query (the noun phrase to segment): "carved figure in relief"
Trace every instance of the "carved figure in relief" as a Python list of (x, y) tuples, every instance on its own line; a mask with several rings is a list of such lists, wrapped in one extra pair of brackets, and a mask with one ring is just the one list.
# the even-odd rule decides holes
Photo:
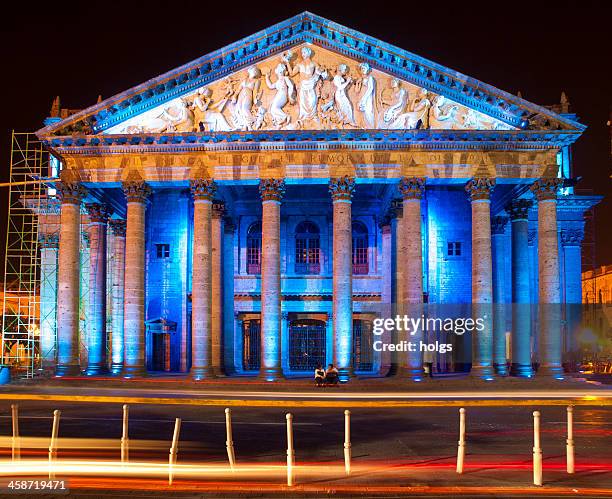
[(404, 89), (399, 79), (393, 78), (390, 83), (391, 91), (392, 95), (390, 100), (386, 100), (383, 96), (382, 104), (389, 106), (385, 111), (383, 115), (383, 121), (386, 126), (394, 122), (397, 117), (404, 112), (407, 103), (408, 95), (408, 91)]
[(360, 99), (358, 106), (359, 111), (362, 113), (366, 128), (373, 129), (376, 127), (376, 120), (378, 112), (377, 82), (372, 73), (372, 69), (368, 63), (363, 63), (359, 65), (360, 71), (363, 76), (358, 82), (357, 89), (359, 92), (363, 86), (364, 90)]
[(248, 77), (240, 82), (240, 89), (237, 95), (233, 95), (232, 102), (234, 105), (233, 113), (233, 118), (236, 128), (243, 130), (251, 130), (255, 129), (255, 117), (252, 111), (254, 103), (259, 103), (260, 93), (260, 82), (261, 72), (257, 67), (253, 66), (248, 69), (247, 73)]
[(230, 131), (233, 129), (227, 122), (222, 113), (229, 99), (226, 96), (217, 103), (213, 103), (211, 88), (200, 88), (197, 93), (192, 106), (194, 111), (196, 127), (202, 126), (203, 130), (215, 132), (218, 131)]
[[(291, 76), (300, 75), (298, 96), (299, 110), (297, 121), (300, 126), (304, 121), (313, 120), (318, 122), (317, 109), (317, 97), (316, 86), (321, 76), (321, 69), (313, 62), (314, 51), (309, 47), (302, 47), (301, 54), (302, 61), (290, 70), (289, 75)], [(292, 57), (292, 53), (287, 53), (285, 60), (289, 63)]]
[(456, 118), (457, 112), (459, 108), (457, 105), (446, 105), (446, 100), (444, 96), (438, 95), (433, 101), (432, 106), (430, 110), (435, 120), (442, 122), (443, 121), (453, 120)]
[(414, 129), (418, 127), (420, 121), (420, 128), (429, 128), (428, 118), (429, 110), (431, 103), (428, 97), (428, 91), (425, 89), (421, 89), (420, 93), (414, 100), (411, 105), (411, 111), (406, 112), (399, 114), (395, 120), (389, 125), (389, 129)]
[(333, 82), (336, 88), (334, 99), (334, 105), (340, 124), (344, 125), (357, 126), (355, 122), (354, 115), (353, 106), (348, 96), (347, 91), (352, 82), (352, 78), (348, 76), (349, 68), (346, 64), (340, 64), (338, 67), (337, 72), (333, 79)]
[(265, 75), (265, 79), (267, 86), (270, 90), (277, 90), (270, 105), (269, 113), (272, 117), (273, 125), (277, 128), (290, 123), (291, 117), (282, 110), (288, 102), (295, 104), (295, 87), (292, 80), (287, 75), (287, 69), (284, 63), (280, 63), (275, 67), (276, 80), (273, 84), (268, 71)]
[(194, 130), (194, 116), (192, 111), (188, 108), (187, 104), (183, 99), (179, 99), (175, 105), (165, 108), (160, 116), (161, 119), (165, 121), (167, 125), (165, 131), (184, 132), (190, 132)]

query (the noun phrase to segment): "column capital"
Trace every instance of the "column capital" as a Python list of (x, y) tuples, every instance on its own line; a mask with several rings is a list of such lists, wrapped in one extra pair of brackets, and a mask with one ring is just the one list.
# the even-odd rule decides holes
[(530, 190), (531, 190), (538, 201), (552, 200), (556, 200), (558, 188), (563, 184), (563, 180), (559, 178), (543, 178), (536, 181), (530, 186)]
[(350, 201), (352, 197), (355, 186), (355, 179), (346, 175), (342, 177), (334, 178), (330, 179), (329, 186), (329, 190), (331, 194), (333, 202), (342, 200), (346, 201)]
[(217, 188), (216, 184), (213, 179), (209, 178), (201, 178), (197, 179), (190, 180), (190, 188), (192, 196), (195, 202), (200, 200), (212, 202)]
[(528, 212), (533, 203), (528, 199), (515, 199), (508, 205), (507, 210), (510, 216), (510, 221), (528, 220)]
[(496, 183), (494, 178), (484, 177), (477, 177), (472, 179), (466, 184), (465, 189), (469, 196), (471, 202), (481, 200), (489, 200)]
[(149, 185), (145, 181), (139, 180), (130, 180), (122, 182), (122, 189), (126, 198), (127, 202), (134, 202), (145, 203), (148, 197), (151, 195), (152, 191)]
[(275, 201), (280, 202), (285, 192), (285, 183), (283, 179), (267, 178), (269, 179), (260, 179), (259, 188), (260, 195), (263, 202), (268, 201)]
[(505, 216), (497, 216), (492, 218), (491, 223), (491, 231), (492, 235), (504, 234), (506, 225), (509, 219)]
[(126, 220), (120, 219), (110, 219), (109, 223), (111, 230), (114, 236), (119, 237), (126, 237)]
[(561, 241), (563, 246), (580, 246), (582, 242), (584, 235), (584, 231), (581, 229), (566, 229), (561, 231)]
[(99, 223), (106, 224), (110, 215), (113, 213), (109, 206), (103, 203), (86, 203), (85, 207), (90, 219), (90, 223)]
[(216, 219), (223, 219), (226, 211), (224, 202), (220, 200), (215, 200), (213, 201), (212, 210), (212, 217)]
[(425, 188), (426, 178), (422, 177), (403, 177), (400, 181), (398, 186), (404, 200), (409, 199), (420, 199), (423, 197)]
[(80, 182), (62, 180), (56, 184), (57, 194), (62, 203), (80, 205), (81, 201), (87, 195), (87, 191)]

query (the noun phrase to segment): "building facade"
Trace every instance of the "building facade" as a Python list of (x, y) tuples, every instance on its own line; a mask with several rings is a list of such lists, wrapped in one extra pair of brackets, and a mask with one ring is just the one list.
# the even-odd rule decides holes
[[(59, 375), (113, 373), (131, 378), (151, 372), (185, 372), (197, 380), (218, 375), (257, 375), (268, 381), (288, 376), (310, 376), (317, 364), (335, 363), (344, 381), (355, 375), (394, 375), (420, 380), (425, 360), (437, 371), (467, 371), (486, 380), (496, 375), (561, 375), (564, 354), (573, 347), (566, 304), (581, 303), (580, 262), (584, 212), (600, 199), (573, 194), (570, 148), (585, 129), (566, 108), (560, 113), (529, 102), (403, 50), (314, 15), (303, 13), (90, 107), (65, 116), (51, 116), (37, 134), (53, 156), (50, 174), (61, 178), (47, 193), (55, 209), (39, 214), (42, 268), (41, 305), (41, 349), (44, 364)], [(452, 343), (454, 353), (390, 352), (375, 346), (402, 340), (401, 331), (374, 334), (373, 321), (401, 314), (432, 317), (469, 315), (484, 318), (486, 328), (476, 335), (420, 330), (412, 337), (430, 344)]]

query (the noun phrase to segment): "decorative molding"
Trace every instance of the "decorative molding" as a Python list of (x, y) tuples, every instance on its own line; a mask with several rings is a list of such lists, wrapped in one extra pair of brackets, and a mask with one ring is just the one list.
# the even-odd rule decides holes
[(54, 233), (52, 234), (39, 234), (39, 243), (42, 248), (57, 249), (59, 245), (59, 233)]
[(561, 241), (564, 246), (580, 246), (583, 240), (584, 236), (584, 230), (580, 229), (566, 229), (561, 231)]
[(506, 209), (510, 216), (510, 221), (528, 220), (528, 213), (533, 204), (531, 200), (527, 199), (516, 199), (509, 204)]
[(404, 200), (409, 199), (422, 199), (425, 189), (426, 178), (422, 177), (403, 177), (400, 181), (398, 186)]
[(103, 203), (88, 203), (84, 206), (89, 216), (90, 223), (96, 223), (105, 224), (108, 222), (109, 216), (113, 213), (109, 206)]
[(122, 189), (128, 203), (133, 202), (145, 203), (152, 192), (151, 188), (145, 181), (139, 180), (129, 180), (122, 182)]
[(218, 219), (223, 219), (226, 211), (225, 203), (221, 200), (215, 200), (213, 201), (212, 210), (212, 217)]
[(544, 178), (538, 180), (531, 185), (530, 188), (536, 198), (538, 202), (548, 200), (557, 200), (557, 195), (558, 189), (562, 186), (563, 180), (559, 178)]
[(495, 179), (487, 177), (479, 177), (471, 180), (466, 184), (465, 189), (469, 196), (471, 201), (486, 200), (490, 200), (490, 197), (495, 186)]
[(190, 180), (190, 187), (192, 196), (195, 201), (207, 201), (212, 202), (217, 189), (217, 186), (213, 179), (209, 178), (202, 178), (198, 179)]
[(283, 179), (267, 178), (269, 179), (261, 179), (259, 183), (259, 190), (262, 202), (271, 201), (275, 201), (280, 202), (285, 192), (285, 183)]
[(126, 220), (120, 219), (111, 219), (109, 222), (112, 234), (116, 237), (126, 237)]
[(331, 194), (333, 202), (340, 201), (350, 201), (353, 195), (355, 187), (355, 179), (347, 175), (337, 178), (332, 178), (329, 183), (329, 190)]

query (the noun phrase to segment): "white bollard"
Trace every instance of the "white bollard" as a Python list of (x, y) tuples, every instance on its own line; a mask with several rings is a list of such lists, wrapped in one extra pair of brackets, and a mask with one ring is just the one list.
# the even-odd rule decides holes
[(293, 415), (289, 413), (286, 415), (287, 427), (287, 486), (293, 486), (294, 482), (293, 471), (295, 455), (293, 441), (293, 429), (292, 427)]
[(465, 450), (466, 442), (465, 438), (466, 426), (466, 413), (465, 408), (460, 408), (459, 412), (460, 416), (459, 438), (458, 445), (457, 462), (456, 471), (457, 473), (462, 474), (464, 468)]
[(125, 463), (129, 461), (129, 448), (128, 425), (129, 409), (128, 405), (123, 405), (123, 417), (122, 426), (121, 449), (121, 462)]
[(176, 417), (172, 442), (169, 454), (169, 472), (168, 481), (171, 486), (173, 482), (173, 467), (176, 463), (178, 451), (178, 443), (179, 435), (181, 424), (181, 419)]
[(575, 458), (574, 451), (573, 428), (573, 406), (567, 406), (567, 429), (566, 452), (566, 459), (567, 473), (572, 475), (575, 471)]
[(351, 469), (351, 449), (350, 426), (350, 418), (351, 414), (349, 410), (344, 410), (345, 420), (345, 430), (344, 451), (345, 471), (347, 476), (350, 475)]
[(540, 441), (540, 411), (533, 411), (534, 425), (534, 435), (533, 458), (533, 481), (534, 485), (542, 486), (542, 451)]
[(233, 472), (235, 465), (235, 456), (233, 440), (232, 431), (231, 411), (230, 407), (225, 409), (226, 433), (226, 447), (230, 468)]
[(11, 404), (12, 428), (12, 461), (16, 461), (20, 460), (20, 437), (19, 432), (18, 409), (18, 404)]
[(53, 414), (53, 422), (51, 438), (49, 446), (49, 479), (55, 479), (54, 466), (54, 462), (56, 458), (57, 454), (57, 440), (59, 428), (60, 417), (61, 413), (59, 410), (55, 410)]

